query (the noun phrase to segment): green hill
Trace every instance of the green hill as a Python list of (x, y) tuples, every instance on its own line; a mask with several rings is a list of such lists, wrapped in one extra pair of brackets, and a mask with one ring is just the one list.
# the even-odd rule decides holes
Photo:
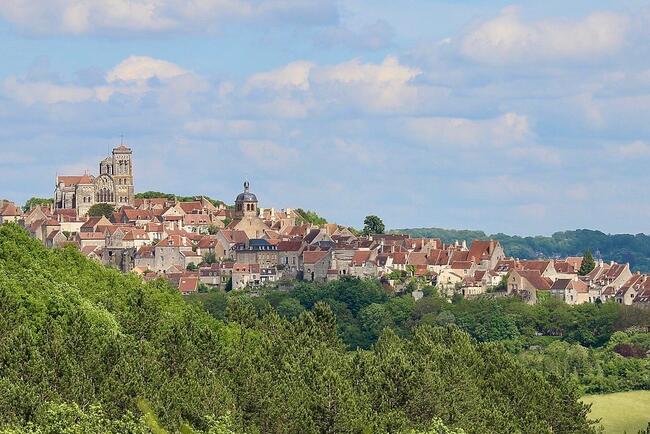
[(586, 250), (591, 250), (597, 258), (601, 258), (607, 261), (616, 261), (620, 263), (630, 263), (632, 269), (644, 272), (650, 272), (650, 236), (643, 234), (632, 235), (628, 234), (608, 234), (598, 231), (583, 229), (570, 231), (558, 232), (549, 237), (545, 236), (524, 237), (507, 235), (502, 233), (487, 235), (484, 231), (466, 230), (456, 230), (436, 228), (417, 228), (415, 229), (398, 229), (392, 232), (408, 234), (414, 237), (428, 237), (439, 238), (448, 243), (463, 240), (470, 242), (474, 239), (495, 239), (500, 241), (507, 255), (524, 259), (529, 259), (541, 257), (559, 257), (580, 255)]
[(497, 343), (477, 343), (455, 326), (442, 327), (420, 326), (409, 340), (386, 329), (371, 350), (347, 351), (336, 333), (336, 321), (329, 307), (320, 303), (292, 320), (284, 319), (272, 310), (259, 317), (247, 297), (229, 297), (225, 322), (216, 320), (198, 306), (187, 303), (178, 292), (162, 281), (145, 284), (136, 276), (124, 275), (83, 258), (74, 248), (47, 250), (17, 225), (1, 225), (0, 230), (0, 432), (52, 433), (56, 432), (121, 433), (157, 432), (156, 414), (162, 426), (175, 430), (218, 433), (417, 432), (447, 433), (442, 424), (471, 433), (551, 432), (594, 433), (586, 418), (588, 408), (579, 402), (577, 387), (568, 379), (527, 368)]

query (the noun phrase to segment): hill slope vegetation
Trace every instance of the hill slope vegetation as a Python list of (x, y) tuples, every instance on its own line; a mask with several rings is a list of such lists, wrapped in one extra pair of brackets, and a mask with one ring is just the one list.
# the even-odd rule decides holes
[[(240, 297), (228, 301), (225, 321), (217, 320), (197, 306), (190, 305), (164, 281), (143, 284), (136, 276), (124, 275), (85, 259), (75, 249), (47, 250), (16, 225), (0, 226), (0, 432), (59, 432), (57, 427), (74, 424), (80, 432), (147, 432), (157, 424), (152, 415), (172, 431), (191, 425), (196, 432), (303, 433), (330, 432), (407, 432), (414, 430), (444, 431), (441, 424), (470, 433), (594, 433), (587, 419), (588, 407), (580, 402), (575, 385), (564, 377), (528, 369), (496, 343), (478, 343), (458, 327), (416, 327), (411, 339), (404, 339), (387, 329), (370, 350), (347, 351), (336, 332), (336, 320), (329, 307), (320, 302), (290, 321), (271, 311), (260, 319)], [(153, 412), (142, 414), (143, 401)]]

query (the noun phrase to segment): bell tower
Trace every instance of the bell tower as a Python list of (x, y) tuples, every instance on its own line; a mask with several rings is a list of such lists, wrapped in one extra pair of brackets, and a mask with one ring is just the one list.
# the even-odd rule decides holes
[(112, 155), (113, 163), (112, 168), (115, 191), (115, 203), (117, 207), (128, 205), (133, 205), (134, 201), (134, 185), (132, 159), (132, 150), (122, 144), (112, 150)]
[(258, 206), (258, 201), (256, 195), (250, 192), (250, 185), (248, 181), (244, 181), (244, 192), (238, 195), (236, 199), (235, 206), (235, 213), (238, 218), (249, 217), (256, 217), (258, 213), (257, 204)]

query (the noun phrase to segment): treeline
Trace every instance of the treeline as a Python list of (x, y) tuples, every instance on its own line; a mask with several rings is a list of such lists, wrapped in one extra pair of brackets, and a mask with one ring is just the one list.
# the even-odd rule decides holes
[(288, 319), (293, 319), (310, 310), (318, 303), (325, 303), (335, 315), (338, 334), (349, 350), (372, 348), (386, 328), (391, 329), (396, 335), (411, 340), (419, 326), (439, 327), (457, 326), (479, 342), (497, 342), (527, 365), (543, 371), (575, 379), (584, 393), (599, 393), (630, 390), (650, 389), (650, 358), (644, 357), (650, 349), (650, 335), (645, 332), (650, 325), (650, 312), (639, 308), (612, 303), (570, 306), (560, 300), (548, 299), (532, 306), (512, 297), (485, 297), (467, 300), (457, 296), (451, 304), (446, 298), (438, 296), (435, 287), (422, 287), (424, 297), (417, 301), (410, 295), (397, 295), (387, 292), (377, 280), (344, 279), (323, 284), (307, 283), (295, 283), (283, 288), (258, 291), (253, 294), (213, 292), (194, 296), (215, 318), (226, 319), (229, 300), (240, 299), (251, 306), (259, 318), (273, 311)]
[(213, 199), (209, 197), (201, 195), (195, 196), (182, 196), (173, 194), (154, 191), (148, 191), (146, 192), (136, 193), (135, 196), (136, 199), (151, 199), (164, 198), (170, 200), (175, 200), (181, 202), (188, 202), (196, 200), (198, 198), (203, 197), (210, 201), (213, 205), (217, 207), (226, 204), (220, 200)]
[(507, 255), (523, 259), (531, 259), (541, 257), (560, 257), (580, 255), (587, 250), (591, 250), (597, 258), (622, 263), (630, 263), (631, 268), (644, 272), (650, 272), (650, 236), (643, 234), (608, 234), (598, 231), (584, 229), (570, 231), (558, 232), (549, 237), (545, 236), (525, 237), (507, 235), (502, 233), (487, 235), (484, 231), (461, 230), (454, 230), (435, 228), (419, 228), (417, 229), (400, 229), (393, 232), (408, 234), (414, 237), (428, 237), (439, 238), (448, 243), (458, 240), (465, 240), (469, 243), (474, 239), (495, 239), (500, 241)]
[[(159, 426), (186, 432), (310, 433), (323, 432), (459, 432), (458, 428), (470, 433), (595, 433), (587, 418), (588, 407), (580, 403), (578, 391), (569, 379), (528, 368), (497, 343), (477, 342), (456, 326), (436, 327), (425, 324), (414, 328), (407, 339), (386, 328), (369, 349), (348, 351), (337, 333), (338, 322), (328, 303), (318, 301), (296, 316), (280, 315), (273, 310), (259, 314), (251, 297), (228, 297), (222, 322), (200, 308), (186, 303), (178, 292), (162, 281), (144, 284), (135, 276), (126, 276), (83, 258), (74, 248), (47, 250), (16, 225), (0, 226), (0, 432), (60, 432), (64, 426), (67, 432), (156, 432)], [(339, 291), (338, 298), (349, 297), (347, 305), (359, 314), (367, 302)]]

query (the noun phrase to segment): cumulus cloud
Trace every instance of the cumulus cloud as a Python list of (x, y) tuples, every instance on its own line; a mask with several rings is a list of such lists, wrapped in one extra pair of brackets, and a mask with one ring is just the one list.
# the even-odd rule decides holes
[(255, 89), (288, 90), (298, 90), (305, 91), (309, 90), (309, 77), (314, 64), (306, 61), (294, 61), (282, 67), (271, 71), (258, 73), (251, 76), (247, 81), (243, 91), (247, 93)]
[(70, 34), (97, 33), (142, 32), (159, 32), (178, 31), (183, 32), (212, 31), (217, 30), (227, 22), (263, 22), (302, 25), (332, 24), (339, 18), (335, 2), (330, 0), (196, 0), (189, 3), (183, 0), (14, 0), (0, 3), (0, 15), (21, 28), (37, 33), (61, 33)]
[(508, 7), (497, 17), (480, 25), (465, 35), (461, 43), (461, 52), (470, 59), (487, 64), (505, 64), (525, 62), (541, 62), (557, 60), (582, 60), (616, 53), (623, 46), (628, 28), (628, 18), (621, 14), (606, 12), (595, 12), (580, 20), (550, 19), (532, 22), (524, 22), (519, 15), (519, 9), (515, 7)]
[(207, 84), (202, 78), (170, 62), (143, 56), (131, 56), (106, 73), (103, 83), (93, 86), (85, 86), (73, 83), (60, 83), (52, 81), (32, 80), (28, 77), (21, 77), (11, 76), (4, 80), (4, 93), (18, 102), (27, 105), (37, 104), (80, 103), (92, 101), (106, 103), (115, 95), (123, 95), (139, 98), (152, 90), (152, 85), (148, 82), (153, 79), (158, 80), (154, 87), (160, 92), (159, 96), (164, 100), (177, 107), (183, 103), (181, 96), (206, 89)]
[(501, 147), (524, 143), (531, 133), (527, 117), (516, 113), (507, 113), (494, 119), (474, 120), (461, 118), (431, 117), (408, 118), (403, 121), (404, 131), (413, 139), (419, 142), (428, 144), (433, 147), (451, 145), (463, 147), (478, 147), (482, 146)]

